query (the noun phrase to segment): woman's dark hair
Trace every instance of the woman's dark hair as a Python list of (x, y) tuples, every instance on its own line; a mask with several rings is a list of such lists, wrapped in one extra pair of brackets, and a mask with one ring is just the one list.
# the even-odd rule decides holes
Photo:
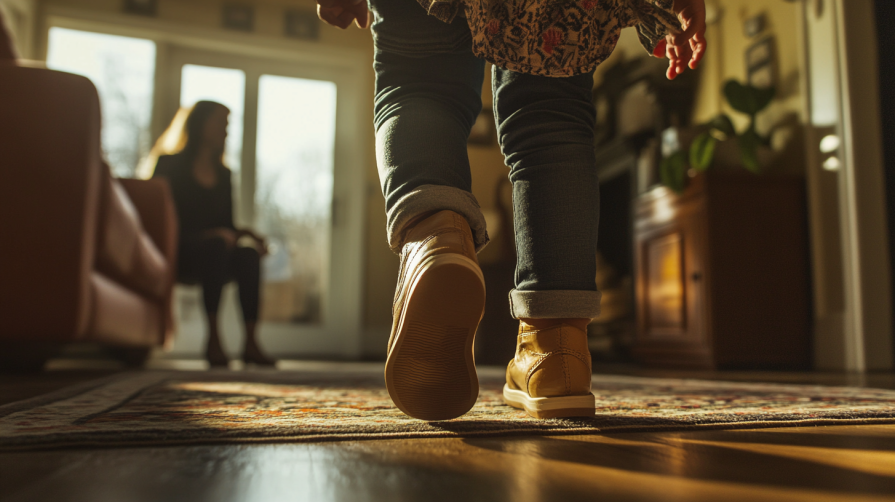
[(184, 142), (182, 152), (190, 158), (195, 156), (201, 143), (205, 125), (210, 117), (217, 111), (222, 108), (228, 110), (224, 105), (217, 102), (204, 100), (198, 102), (191, 108), (184, 124), (182, 133)]
[[(213, 113), (219, 109), (229, 110), (225, 105), (212, 101), (200, 101), (191, 107), (182, 107), (174, 117), (166, 130), (158, 139), (148, 155), (141, 161), (137, 169), (137, 176), (146, 179), (150, 178), (160, 156), (183, 153), (190, 159), (194, 158), (197, 153), (202, 140), (205, 125)], [(223, 163), (223, 151), (220, 161)]]

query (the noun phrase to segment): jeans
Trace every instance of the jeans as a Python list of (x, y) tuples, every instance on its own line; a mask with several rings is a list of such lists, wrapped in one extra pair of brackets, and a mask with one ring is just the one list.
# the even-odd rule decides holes
[[(593, 318), (599, 315), (600, 297), (595, 281), (596, 250), (599, 215), (599, 187), (593, 146), (595, 111), (592, 101), (593, 73), (563, 78), (549, 78), (513, 72), (494, 66), (492, 77), (495, 118), (500, 145), (511, 173), (517, 256), (515, 288), (510, 294), (511, 314), (516, 318)], [(482, 108), (481, 95), (485, 62), (472, 54), (470, 32), (465, 19), (458, 17), (450, 25), (430, 16), (413, 0), (369, 0), (373, 16), (375, 88), (374, 116), (378, 168), (388, 216), (389, 243), (394, 251), (400, 251), (402, 235), (408, 222), (426, 212), (449, 209), (464, 216), (470, 224), (478, 250), (489, 242), (484, 218), (472, 191), (466, 140)]]

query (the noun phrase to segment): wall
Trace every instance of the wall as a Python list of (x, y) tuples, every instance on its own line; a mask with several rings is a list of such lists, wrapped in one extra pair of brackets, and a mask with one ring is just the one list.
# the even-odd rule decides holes
[[(789, 117), (799, 119), (804, 114), (804, 96), (801, 89), (802, 67), (800, 32), (799, 28), (800, 4), (773, 0), (715, 0), (717, 21), (708, 27), (707, 38), (712, 45), (705, 61), (702, 84), (695, 114), (696, 121), (708, 120), (722, 110), (733, 115), (739, 127), (745, 127), (748, 119), (728, 108), (719, 91), (726, 80), (733, 78), (745, 82), (747, 77), (745, 55), (748, 48), (756, 42), (770, 36), (776, 40), (777, 84), (777, 96), (771, 107), (759, 117), (758, 125), (760, 132), (767, 132), (772, 125), (785, 121)], [(764, 32), (754, 38), (747, 37), (743, 27), (745, 20), (764, 13), (768, 25)]]
[(0, 0), (0, 11), (3, 15), (6, 27), (11, 36), (14, 45), (15, 45), (18, 56), (29, 59), (34, 57), (34, 46), (35, 10), (35, 6), (32, 0)]

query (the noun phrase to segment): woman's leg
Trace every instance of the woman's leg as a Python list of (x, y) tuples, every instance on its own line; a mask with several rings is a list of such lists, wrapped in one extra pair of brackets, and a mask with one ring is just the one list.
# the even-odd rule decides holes
[(374, 14), (372, 29), (375, 43), (374, 66), (376, 77), (374, 116), (378, 168), (388, 216), (389, 243), (394, 251), (400, 251), (401, 238), (409, 223), (421, 215), (441, 210), (451, 210), (465, 217), (473, 231), (477, 248), (488, 242), (484, 220), (477, 202), (471, 193), (471, 179), (466, 140), (481, 109), (481, 88), (484, 76), (484, 61), (475, 57), (471, 50), (471, 36), (466, 21), (459, 17), (449, 24), (430, 16), (414, 0), (371, 0), (371, 9)]
[(242, 312), (246, 335), (243, 356), (244, 361), (264, 365), (274, 365), (275, 361), (267, 357), (260, 348), (257, 341), (256, 326), (259, 315), (260, 299), (260, 255), (255, 248), (241, 247), (234, 250), (231, 265), (231, 275), (237, 280), (240, 304)]
[(510, 294), (511, 312), (516, 319), (592, 319), (600, 314), (600, 297), (595, 281), (595, 262), (599, 217), (599, 183), (596, 171), (593, 140), (595, 111), (592, 101), (593, 74), (585, 74), (564, 78), (551, 78), (522, 74), (494, 67), (493, 84), (498, 133), (513, 185), (514, 212), (517, 254), (516, 287)]
[(206, 351), (206, 357), (212, 366), (227, 366), (228, 359), (222, 347), (218, 325), (218, 313), (223, 287), (229, 281), (232, 250), (224, 240), (217, 238), (207, 238), (199, 242), (191, 253), (201, 282), (203, 295), (203, 302), (209, 327)]

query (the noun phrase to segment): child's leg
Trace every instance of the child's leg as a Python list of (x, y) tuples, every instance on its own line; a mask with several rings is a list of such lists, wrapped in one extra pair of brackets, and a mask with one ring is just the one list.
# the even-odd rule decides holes
[(517, 318), (594, 318), (599, 314), (600, 296), (595, 283), (595, 262), (599, 216), (599, 184), (595, 166), (594, 133), (595, 110), (592, 101), (592, 73), (565, 78), (551, 78), (522, 74), (494, 67), (493, 82), (498, 133), (510, 173), (513, 190), (517, 256), (516, 287), (511, 294), (511, 313)]
[(588, 321), (599, 314), (600, 296), (595, 283), (595, 261), (599, 215), (599, 190), (593, 143), (595, 112), (592, 102), (592, 74), (563, 78), (551, 78), (520, 74), (495, 67), (493, 82), (498, 133), (510, 172), (513, 189), (517, 258), (516, 287), (510, 294), (512, 316), (521, 320), (516, 355), (509, 365), (504, 397), (508, 404), (524, 409), (536, 418), (593, 415), (595, 408), (594, 397), (591, 393), (591, 364), (585, 327)]
[(428, 15), (414, 0), (371, 0), (370, 7), (374, 14), (373, 31), (375, 44), (374, 67), (376, 73), (375, 116), (377, 162), (388, 215), (389, 242), (395, 252), (399, 250), (402, 232), (409, 221), (422, 214), (447, 209), (464, 216), (472, 228), (477, 247), (481, 247), (488, 240), (479, 206), (471, 193), (471, 180), (467, 149), (469, 131), (481, 110), (481, 90), (485, 62), (472, 55), (470, 31), (465, 20), (458, 18), (450, 25)]
[(470, 31), (462, 18), (449, 25), (429, 16), (414, 0), (373, 0), (376, 80), (375, 115), (378, 166), (388, 215), (389, 244), (401, 254), (401, 269), (393, 311), (394, 320), (385, 370), (386, 387), (395, 405), (410, 416), (427, 420), (442, 420), (460, 416), (473, 406), (479, 393), (473, 355), (473, 339), (484, 309), (484, 281), (474, 253), (487, 241), (484, 219), (471, 191), (471, 178), (467, 152), (467, 137), (480, 110), (484, 63), (472, 55)]

